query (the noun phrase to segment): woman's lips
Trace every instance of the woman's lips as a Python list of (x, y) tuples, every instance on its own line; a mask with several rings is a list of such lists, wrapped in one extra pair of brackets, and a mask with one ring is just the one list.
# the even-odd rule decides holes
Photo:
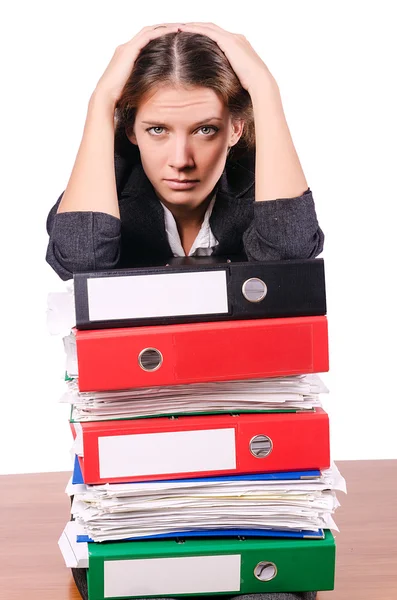
[(178, 190), (184, 190), (193, 188), (193, 187), (199, 183), (199, 181), (198, 180), (194, 180), (185, 182), (174, 181), (170, 180), (164, 180), (166, 184), (171, 188), (169, 189)]

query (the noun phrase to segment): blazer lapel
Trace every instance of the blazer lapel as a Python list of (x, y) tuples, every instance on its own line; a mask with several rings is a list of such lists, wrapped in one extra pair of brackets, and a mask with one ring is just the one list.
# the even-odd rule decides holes
[(144, 172), (141, 164), (136, 164), (133, 168), (125, 186), (119, 197), (120, 212), (122, 228), (121, 264), (130, 264), (138, 262), (142, 264), (154, 264), (156, 260), (166, 259), (173, 256), (168, 240), (165, 228), (164, 210), (154, 191), (153, 187)]
[(242, 237), (252, 220), (254, 215), (255, 190), (254, 155), (251, 153), (246, 163), (228, 161), (217, 185), (217, 195), (210, 221), (211, 228), (219, 243), (214, 251), (216, 255), (239, 254), (243, 253), (243, 244)]

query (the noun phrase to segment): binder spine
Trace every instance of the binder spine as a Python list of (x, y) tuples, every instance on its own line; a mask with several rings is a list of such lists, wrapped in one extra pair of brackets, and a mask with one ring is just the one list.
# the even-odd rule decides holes
[(321, 316), (208, 323), (202, 323), (91, 331), (87, 332), (76, 331), (76, 340), (80, 391), (100, 391), (190, 383), (284, 376), (328, 371), (328, 352), (327, 317)]
[[(85, 451), (80, 457), (85, 484), (116, 483), (151, 480), (174, 479), (296, 470), (327, 469), (330, 465), (329, 420), (326, 412), (320, 408), (312, 412), (298, 413), (231, 416), (227, 415), (203, 417), (186, 416), (175, 419), (155, 418), (139, 424), (135, 421), (107, 421), (76, 424), (70, 423), (74, 438), (80, 433)], [(152, 450), (161, 447), (161, 454)]]
[(74, 274), (76, 317), (77, 329), (95, 329), (195, 322), (303, 316), (318, 316), (326, 314), (326, 302), (323, 258), (316, 259), (256, 262), (227, 262), (210, 265), (201, 264), (199, 268), (192, 265), (176, 267), (170, 266), (85, 273)]
[(255, 540), (241, 539), (213, 541), (167, 540), (147, 542), (93, 543), (88, 544), (89, 555), (88, 586), (90, 600), (110, 600), (123, 597), (205, 595), (239, 594), (258, 593), (319, 591), (332, 590), (334, 586), (335, 560), (335, 543), (331, 532), (327, 529), (324, 540)]

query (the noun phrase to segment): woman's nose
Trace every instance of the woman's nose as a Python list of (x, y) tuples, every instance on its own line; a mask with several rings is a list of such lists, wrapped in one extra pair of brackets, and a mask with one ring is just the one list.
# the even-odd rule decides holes
[(182, 169), (186, 167), (190, 167), (194, 165), (193, 155), (188, 143), (187, 140), (179, 140), (175, 142), (170, 150), (169, 157), (169, 164), (175, 168)]

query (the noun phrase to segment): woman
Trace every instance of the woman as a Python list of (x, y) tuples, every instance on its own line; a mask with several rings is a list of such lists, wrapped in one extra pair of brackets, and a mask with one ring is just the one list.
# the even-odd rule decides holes
[(316, 257), (322, 250), (324, 236), (318, 225), (313, 199), (298, 159), (285, 118), (277, 84), (264, 63), (243, 36), (229, 33), (213, 24), (165, 24), (145, 28), (130, 41), (118, 47), (90, 99), (83, 137), (67, 187), (49, 214), (47, 228), (50, 237), (46, 259), (63, 280), (70, 279), (74, 272), (129, 267), (166, 262), (172, 256), (215, 254), (224, 256), (245, 254), (249, 260), (261, 260)]
[[(118, 268), (165, 262), (172, 256), (217, 254), (222, 256), (245, 253), (250, 260), (314, 257), (322, 251), (324, 235), (318, 225), (312, 195), (308, 187), (289, 133), (276, 83), (265, 65), (244, 37), (227, 32), (213, 24), (177, 24), (146, 27), (127, 43), (119, 46), (91, 96), (82, 140), (67, 188), (50, 212), (47, 227), (50, 237), (46, 259), (63, 280), (71, 278), (74, 272)], [(315, 592), (295, 594), (256, 594), (249, 597), (256, 600), (314, 600)], [(84, 569), (74, 569), (74, 577), (83, 597), (88, 598)]]

